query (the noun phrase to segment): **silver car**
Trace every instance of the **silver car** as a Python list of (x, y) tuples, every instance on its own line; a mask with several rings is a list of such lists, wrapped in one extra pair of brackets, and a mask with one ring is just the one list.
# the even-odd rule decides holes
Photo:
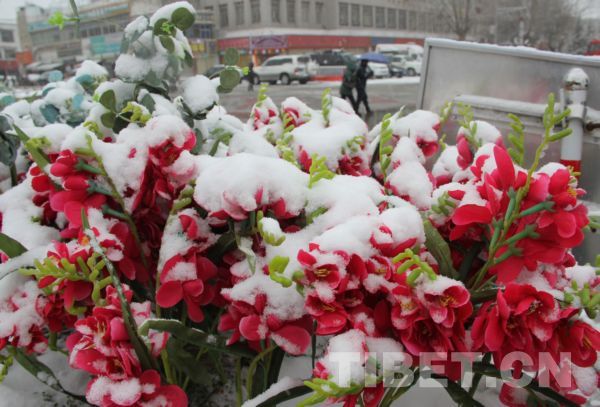
[(284, 85), (289, 85), (292, 81), (297, 80), (301, 84), (305, 84), (317, 74), (317, 64), (311, 60), (309, 56), (305, 55), (280, 55), (269, 58), (261, 65), (254, 68), (254, 72), (257, 74), (260, 81), (274, 84), (280, 81)]

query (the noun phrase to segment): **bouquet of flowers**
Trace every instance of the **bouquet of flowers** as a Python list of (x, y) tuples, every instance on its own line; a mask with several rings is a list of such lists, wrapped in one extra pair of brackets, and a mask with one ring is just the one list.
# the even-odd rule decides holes
[[(113, 80), (101, 66), (87, 60), (72, 79), (47, 84), (35, 100), (10, 103), (0, 114), (2, 178), (0, 201), (0, 381), (20, 365), (53, 390), (79, 402), (99, 406), (175, 407), (201, 404), (225, 384), (224, 405), (267, 406), (297, 398), (300, 407), (324, 403), (388, 407), (412, 387), (429, 380), (442, 382), (453, 401), (465, 407), (488, 404), (490, 380), (499, 387), (492, 395), (508, 406), (575, 406), (597, 396), (600, 336), (595, 319), (600, 307), (599, 272), (593, 265), (579, 265), (570, 251), (581, 243), (589, 221), (574, 171), (557, 163), (540, 164), (547, 145), (570, 135), (558, 127), (569, 112), (557, 113), (551, 94), (543, 120), (544, 133), (531, 161), (526, 165), (523, 124), (513, 115), (512, 132), (505, 138), (490, 124), (475, 120), (468, 107), (447, 105), (440, 114), (423, 111), (388, 115), (370, 131), (348, 103), (324, 91), (318, 111), (291, 96), (278, 107), (262, 88), (246, 123), (230, 115), (218, 104), (219, 94), (230, 91), (240, 80), (235, 50), (225, 52), (226, 69), (215, 79), (198, 75), (184, 80), (182, 96), (173, 97), (172, 84), (192, 55), (183, 31), (193, 23), (194, 9), (185, 1), (164, 6), (149, 19), (141, 17), (127, 25)], [(64, 381), (64, 367), (54, 372), (52, 353), (66, 354), (69, 368), (81, 372), (78, 388)], [(292, 358), (305, 362), (312, 376), (290, 377), (286, 366)], [(444, 126), (458, 117), (456, 145), (445, 144)]]

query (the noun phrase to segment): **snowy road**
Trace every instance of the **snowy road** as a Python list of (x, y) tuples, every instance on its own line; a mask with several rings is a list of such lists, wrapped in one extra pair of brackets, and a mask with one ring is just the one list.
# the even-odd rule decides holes
[[(379, 121), (386, 112), (394, 112), (404, 105), (411, 111), (415, 108), (419, 83), (419, 77), (379, 79), (369, 80), (367, 90), (371, 106), (375, 113), (370, 120)], [(318, 108), (320, 104), (321, 92), (327, 88), (331, 88), (333, 95), (339, 95), (340, 82), (309, 82), (308, 84), (302, 85), (295, 83), (289, 86), (269, 85), (268, 95), (278, 104), (290, 96), (295, 96), (313, 108)], [(254, 87), (254, 91), (247, 91), (247, 83), (242, 83), (231, 94), (221, 95), (221, 103), (229, 113), (234, 114), (244, 121), (256, 99), (258, 87)]]

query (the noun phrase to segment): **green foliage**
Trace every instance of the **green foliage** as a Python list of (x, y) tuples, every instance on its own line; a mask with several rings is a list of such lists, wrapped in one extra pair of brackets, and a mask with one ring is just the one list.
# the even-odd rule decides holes
[[(440, 131), (441, 131), (452, 115), (454, 104), (451, 100), (450, 102), (445, 102), (441, 109), (439, 114), (440, 118)], [(447, 135), (446, 133), (443, 133), (439, 140), (439, 144), (442, 152), (447, 146), (445, 142)]]
[(321, 101), (321, 105), (323, 118), (326, 126), (329, 126), (329, 118), (332, 106), (331, 88), (327, 88), (322, 92)]
[(423, 274), (427, 276), (430, 280), (434, 280), (438, 277), (429, 264), (424, 261), (410, 249), (407, 249), (392, 259), (394, 263), (402, 263), (396, 270), (397, 273), (402, 274), (410, 269), (411, 271), (407, 279), (407, 283), (413, 287), (416, 283), (416, 279)]
[(434, 227), (430, 221), (426, 219), (423, 223), (425, 232), (426, 240), (425, 244), (428, 250), (434, 257), (438, 263), (440, 274), (447, 276), (451, 278), (458, 279), (458, 273), (454, 268), (450, 248), (448, 244), (439, 232), (437, 228)]
[[(91, 297), (95, 304), (102, 304), (103, 300), (101, 296), (104, 289), (112, 283), (112, 278), (108, 276), (105, 270), (106, 263), (98, 253), (94, 253), (85, 261), (80, 257), (78, 257), (75, 264), (70, 262), (67, 258), (62, 258), (58, 261), (52, 258), (45, 258), (43, 261), (35, 260), (33, 268), (25, 268), (18, 270), (21, 274), (35, 277), (37, 281), (41, 281), (46, 278), (51, 277), (55, 280), (42, 289), (47, 294), (54, 292), (54, 287), (59, 287), (66, 280), (87, 282), (93, 285)], [(86, 311), (87, 307), (72, 307), (68, 312), (74, 315), (81, 315)]]
[(0, 115), (0, 163), (1, 163), (7, 166), (10, 166), (14, 164), (17, 154), (18, 148), (20, 144), (19, 140), (11, 131), (11, 125), (8, 117), (4, 115)]
[(228, 66), (236, 66), (239, 60), (239, 52), (234, 48), (228, 48), (225, 50), (224, 57), (224, 64)]
[(0, 354), (0, 383), (2, 383), (8, 374), (8, 372), (13, 363), (14, 359), (12, 355), (7, 355), (7, 356)]
[(220, 72), (220, 84), (217, 90), (221, 93), (229, 93), (239, 84), (241, 80), (241, 76), (237, 68), (233, 67), (227, 67)]
[(261, 108), (264, 102), (267, 98), (267, 94), (266, 93), (268, 89), (268, 84), (264, 83), (260, 85), (257, 97), (256, 106)]
[(98, 102), (102, 105), (107, 109), (112, 112), (116, 112), (117, 108), (116, 97), (114, 90), (110, 89), (101, 94)]
[(132, 123), (137, 123), (143, 125), (151, 118), (150, 112), (142, 105), (138, 103), (129, 101), (125, 107), (121, 110), (120, 115), (122, 117), (126, 116), (128, 121)]
[(50, 25), (58, 27), (61, 31), (64, 27), (64, 25), (68, 20), (63, 14), (63, 13), (59, 11), (56, 11), (53, 15), (49, 17), (48, 22)]
[(521, 120), (517, 116), (513, 114), (509, 114), (508, 116), (511, 120), (511, 127), (512, 131), (508, 135), (508, 139), (511, 145), (508, 149), (509, 154), (515, 163), (521, 166), (524, 164), (525, 148), (525, 141), (524, 126)]
[(311, 165), (309, 171), (309, 182), (308, 186), (310, 188), (320, 180), (323, 179), (331, 179), (336, 175), (331, 171), (330, 171), (326, 164), (326, 157), (320, 157), (316, 154), (311, 155)]
[[(277, 236), (273, 235), (272, 233), (268, 232), (264, 229), (263, 221), (264, 217), (262, 211), (259, 211), (257, 215), (257, 228), (260, 235), (267, 244), (274, 246), (279, 246), (286, 240), (285, 235)], [(273, 220), (277, 222), (274, 218)]]
[(0, 250), (4, 253), (10, 258), (16, 257), (26, 252), (27, 250), (22, 244), (14, 239), (3, 233), (0, 233)]
[(284, 287), (290, 287), (293, 282), (288, 278), (282, 275), (289, 263), (289, 257), (279, 256), (275, 256), (270, 262), (268, 266), (269, 275), (272, 280), (280, 284)]
[(195, 17), (187, 8), (182, 7), (176, 9), (172, 14), (171, 18), (171, 22), (178, 28), (183, 31), (187, 29), (193, 25)]
[(230, 141), (234, 134), (222, 128), (218, 127), (211, 131), (211, 139), (215, 140), (208, 154), (213, 156), (217, 153), (219, 144), (222, 143), (228, 145)]
[(353, 384), (349, 387), (341, 387), (331, 380), (327, 380), (319, 378), (314, 378), (310, 380), (304, 381), (305, 386), (313, 390), (314, 394), (310, 397), (297, 404), (298, 407), (305, 407), (315, 405), (322, 403), (329, 398), (333, 398), (335, 399), (350, 395), (359, 394), (365, 386), (361, 384)]
[(481, 147), (481, 141), (476, 137), (477, 131), (477, 124), (474, 120), (474, 115), (471, 106), (462, 103), (458, 103), (458, 113), (461, 118), (458, 120), (458, 124), (466, 130), (464, 135), (470, 146), (473, 151), (475, 151)]
[(437, 203), (431, 205), (431, 211), (436, 214), (445, 216), (449, 216), (454, 208), (456, 208), (456, 204), (451, 199), (447, 191), (446, 191), (438, 198)]
[(391, 114), (386, 114), (383, 118), (380, 135), (378, 148), (379, 154), (379, 161), (382, 173), (383, 181), (384, 185), (387, 177), (387, 171), (391, 164), (391, 155), (393, 151), (393, 147), (391, 144), (393, 136), (393, 131), (390, 126), (391, 126)]

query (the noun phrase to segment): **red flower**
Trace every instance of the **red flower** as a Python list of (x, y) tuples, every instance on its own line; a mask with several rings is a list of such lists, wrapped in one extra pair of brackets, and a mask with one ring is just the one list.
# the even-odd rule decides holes
[[(116, 291), (112, 286), (108, 286), (106, 293), (107, 306), (94, 308), (91, 316), (81, 319), (75, 323), (75, 332), (68, 337), (67, 346), (70, 352), (69, 362), (72, 367), (86, 371), (92, 375), (105, 376), (112, 380), (122, 380), (133, 376), (138, 377), (141, 373), (141, 367), (129, 338), (122, 314), (121, 307)], [(126, 289), (125, 294), (129, 302), (134, 319), (139, 323), (150, 318), (150, 302), (140, 303), (131, 303), (132, 292)], [(153, 355), (159, 354), (166, 344), (168, 335), (163, 333), (151, 333), (149, 337), (151, 345), (151, 351)]]
[(139, 377), (129, 377), (122, 380), (114, 380), (105, 376), (96, 377), (88, 383), (86, 394), (86, 398), (89, 403), (102, 407), (143, 407), (147, 406), (160, 407), (188, 407), (188, 399), (186, 393), (179, 387), (175, 385), (169, 385), (161, 386), (160, 379), (160, 375), (154, 370), (146, 370)]
[(196, 322), (201, 322), (204, 318), (204, 314), (200, 307), (211, 302), (217, 292), (206, 282), (217, 276), (217, 268), (208, 258), (195, 254), (195, 250), (185, 257), (179, 254), (174, 256), (166, 262), (160, 276), (161, 285), (158, 289), (156, 299), (159, 306), (167, 308), (172, 307), (179, 303), (182, 299), (185, 301), (190, 319)]

